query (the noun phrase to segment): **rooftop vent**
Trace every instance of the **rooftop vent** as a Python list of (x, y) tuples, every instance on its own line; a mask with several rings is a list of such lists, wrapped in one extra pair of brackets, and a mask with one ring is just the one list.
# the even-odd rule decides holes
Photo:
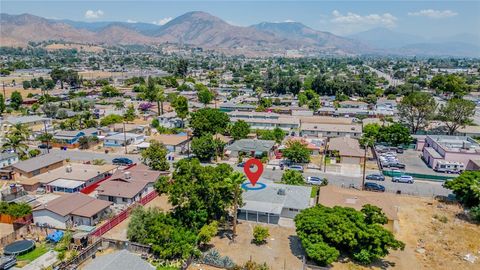
[(71, 173), (73, 169), (71, 165), (67, 165), (66, 167), (66, 171), (67, 173)]
[(131, 179), (131, 172), (127, 171), (125, 171), (124, 174), (125, 179)]
[(286, 190), (284, 188), (280, 188), (277, 193), (278, 195), (285, 196), (286, 194)]

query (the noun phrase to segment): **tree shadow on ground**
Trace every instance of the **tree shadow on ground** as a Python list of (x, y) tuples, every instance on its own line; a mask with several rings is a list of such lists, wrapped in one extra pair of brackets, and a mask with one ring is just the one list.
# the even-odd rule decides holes
[(303, 258), (304, 255), (305, 257), (305, 252), (301, 244), (301, 242), (298, 236), (294, 235), (291, 235), (288, 237), (289, 241), (289, 246), (291, 251), (293, 255), (299, 258)]

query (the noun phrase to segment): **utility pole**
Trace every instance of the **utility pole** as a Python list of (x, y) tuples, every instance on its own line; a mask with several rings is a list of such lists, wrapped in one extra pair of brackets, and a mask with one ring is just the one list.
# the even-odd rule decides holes
[(363, 167), (362, 185), (361, 190), (364, 190), (365, 181), (366, 167), (367, 152), (368, 148), (372, 142), (372, 139), (370, 138), (366, 138), (364, 154)]
[(47, 138), (46, 142), (46, 145), (47, 153), (49, 153), (49, 142), (48, 135), (47, 131), (46, 120), (43, 121), (44, 125), (44, 130), (46, 138), (45, 136), (46, 140)]
[(5, 82), (2, 82), (3, 88), (3, 94), (5, 101), (7, 99), (6, 94), (5, 86)]
[(127, 154), (127, 145), (126, 132), (125, 121), (123, 121), (123, 126), (124, 140), (125, 154)]

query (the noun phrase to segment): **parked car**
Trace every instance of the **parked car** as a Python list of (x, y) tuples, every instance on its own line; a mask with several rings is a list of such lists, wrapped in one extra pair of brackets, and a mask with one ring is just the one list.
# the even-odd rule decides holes
[(398, 177), (393, 177), (392, 180), (392, 182), (407, 183), (413, 184), (414, 182), (413, 177), (408, 175), (402, 175)]
[(404, 149), (399, 147), (399, 148), (396, 149), (396, 153), (403, 154), (404, 153)]
[(376, 183), (370, 182), (365, 182), (364, 187), (365, 190), (370, 191), (385, 192), (385, 187), (382, 185)]
[(366, 178), (368, 180), (384, 181), (385, 179), (385, 177), (381, 174), (369, 174), (371, 175), (367, 175)]
[(114, 158), (112, 161), (113, 164), (116, 165), (124, 165), (124, 166), (133, 164), (133, 161), (131, 159), (127, 158)]
[(244, 168), (243, 167), (245, 166), (245, 162), (240, 162), (242, 163), (238, 163), (237, 166), (238, 167)]
[(299, 171), (303, 173), (304, 171), (303, 167), (299, 165), (293, 165), (289, 166), (290, 171), (291, 170), (294, 170)]
[(322, 179), (318, 177), (310, 176), (308, 177), (307, 178), (307, 183), (310, 184), (317, 185), (321, 185), (322, 181)]
[(390, 162), (388, 167), (392, 167), (401, 169), (405, 169), (406, 165), (401, 163), (396, 162), (392, 162), (391, 164)]
[(37, 148), (42, 149), (48, 149), (46, 148), (51, 149), (52, 149), (52, 146), (50, 145), (45, 144), (41, 144), (37, 146), (39, 147)]

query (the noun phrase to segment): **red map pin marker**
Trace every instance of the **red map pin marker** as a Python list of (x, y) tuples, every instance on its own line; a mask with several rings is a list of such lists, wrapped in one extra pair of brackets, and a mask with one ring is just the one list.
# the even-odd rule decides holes
[[(247, 160), (244, 166), (244, 171), (247, 177), (252, 185), (253, 187), (256, 184), (263, 172), (263, 165), (261, 161), (258, 159), (252, 158), (248, 160)], [(252, 164), (253, 165), (257, 167), (257, 170), (254, 172), (251, 171)]]

